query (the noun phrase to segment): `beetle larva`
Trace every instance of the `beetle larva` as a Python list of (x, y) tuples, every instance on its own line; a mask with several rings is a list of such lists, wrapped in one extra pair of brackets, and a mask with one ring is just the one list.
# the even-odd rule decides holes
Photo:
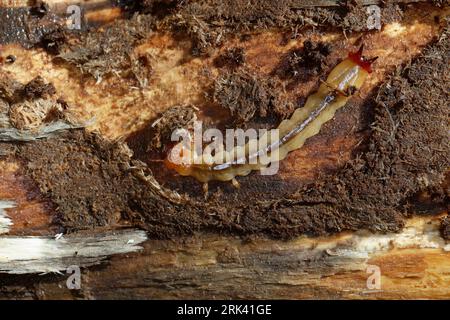
[[(179, 162), (179, 157), (188, 154), (188, 158), (197, 157), (180, 142), (173, 148), (166, 159), (165, 163), (168, 168), (176, 170), (180, 175), (193, 177), (202, 182), (206, 182), (214, 180), (223, 181), (233, 180), (237, 176), (245, 176), (254, 170), (261, 170), (267, 167), (267, 164), (249, 162), (248, 160), (262, 154), (272, 154), (277, 149), (277, 155), (275, 160), (272, 156), (272, 161), (281, 161), (293, 150), (301, 148), (307, 139), (317, 134), (320, 130), (322, 125), (333, 118), (337, 110), (345, 105), (352, 95), (360, 89), (371, 70), (371, 64), (377, 58), (366, 60), (362, 55), (362, 46), (358, 52), (348, 54), (348, 58), (339, 63), (330, 73), (326, 81), (322, 83), (317, 91), (309, 96), (303, 108), (297, 109), (289, 119), (282, 121), (278, 127), (278, 139), (272, 142), (269, 136), (261, 137), (268, 140), (267, 146), (254, 153), (250, 153), (249, 142), (243, 147), (244, 158), (239, 158), (233, 161), (224, 161), (219, 164), (212, 164), (190, 161)], [(230, 159), (228, 152), (235, 156), (237, 150), (229, 150), (220, 155), (220, 159)]]

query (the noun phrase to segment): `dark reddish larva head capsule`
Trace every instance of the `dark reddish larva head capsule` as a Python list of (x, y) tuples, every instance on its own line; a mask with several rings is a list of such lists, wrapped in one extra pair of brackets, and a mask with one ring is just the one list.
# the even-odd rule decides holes
[(349, 53), (348, 58), (357, 64), (369, 73), (373, 72), (372, 71), (371, 64), (379, 57), (375, 57), (371, 59), (366, 59), (362, 54), (363, 50), (363, 46), (362, 44), (360, 48), (357, 52)]

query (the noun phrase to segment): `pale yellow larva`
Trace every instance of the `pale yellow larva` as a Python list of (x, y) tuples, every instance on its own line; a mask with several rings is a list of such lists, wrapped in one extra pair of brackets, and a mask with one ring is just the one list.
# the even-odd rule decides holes
[[(371, 64), (376, 58), (367, 60), (362, 57), (362, 46), (358, 52), (352, 53), (332, 70), (326, 81), (321, 84), (318, 91), (308, 97), (304, 107), (297, 109), (289, 119), (282, 121), (278, 127), (279, 139), (273, 142), (268, 138), (269, 143), (265, 150), (258, 150), (270, 155), (273, 150), (277, 150), (276, 158), (272, 157), (271, 161), (281, 161), (293, 150), (301, 148), (307, 139), (317, 134), (320, 130), (322, 125), (333, 118), (337, 110), (345, 105), (353, 94), (360, 89), (371, 70)], [(165, 162), (168, 168), (176, 170), (180, 175), (193, 177), (202, 182), (206, 182), (214, 180), (223, 181), (233, 180), (237, 176), (247, 176), (251, 171), (264, 169), (267, 165), (260, 163), (250, 164), (246, 160), (253, 155), (249, 153), (248, 142), (245, 148), (245, 159), (239, 159), (217, 165), (186, 163), (181, 164), (173, 159), (174, 154), (170, 153)], [(178, 150), (184, 150), (179, 143)], [(189, 152), (185, 150), (181, 152)]]

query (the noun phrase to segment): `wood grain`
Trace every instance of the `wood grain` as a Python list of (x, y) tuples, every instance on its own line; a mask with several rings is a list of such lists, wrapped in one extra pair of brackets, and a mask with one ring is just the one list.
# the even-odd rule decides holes
[[(366, 232), (346, 233), (324, 238), (301, 237), (290, 241), (277, 241), (265, 239), (244, 239), (208, 234), (168, 241), (152, 240), (145, 242), (140, 252), (113, 256), (104, 265), (82, 269), (82, 290), (72, 291), (65, 287), (67, 276), (48, 275), (43, 277), (0, 275), (0, 298), (75, 299), (127, 299), (131, 298), (186, 299), (272, 298), (299, 299), (414, 299), (421, 298), (448, 299), (450, 295), (450, 245), (440, 237), (438, 227), (444, 213), (432, 217), (414, 216), (401, 233), (381, 235)], [(75, 71), (57, 63), (41, 49), (26, 50), (15, 44), (4, 46), (1, 55), (17, 55), (17, 63), (1, 66), (2, 70), (24, 83), (39, 75), (55, 85), (57, 91), (78, 114), (82, 120), (97, 119), (90, 128), (109, 138), (126, 137), (157, 118), (162, 111), (176, 104), (194, 104), (203, 111), (211, 108), (204, 94), (220, 71), (213, 64), (214, 58), (228, 48), (235, 47), (240, 40), (232, 38), (211, 57), (192, 58), (189, 54), (191, 43), (188, 39), (181, 40), (166, 32), (154, 32), (134, 51), (151, 55), (154, 73), (150, 86), (142, 90), (133, 88), (126, 92), (115, 90), (119, 86), (126, 85), (115, 79), (105, 79), (99, 84), (93, 79), (85, 80)], [(357, 100), (360, 104), (382, 81), (400, 65), (405, 65), (439, 34), (442, 27), (435, 17), (445, 18), (449, 11), (428, 6), (425, 14), (413, 8), (409, 10), (403, 22), (385, 26), (381, 32), (354, 34), (350, 36), (335, 32), (303, 34), (281, 46), (283, 34), (273, 29), (251, 35), (243, 45), (247, 53), (247, 64), (250, 70), (261, 75), (269, 75), (288, 51), (301, 45), (306, 39), (334, 43), (332, 61), (339, 61), (363, 36), (368, 56), (379, 56), (375, 72)], [(361, 137), (352, 130), (356, 121), (348, 114), (339, 114), (334, 125), (330, 125), (324, 134), (312, 139), (301, 149), (291, 154), (281, 168), (280, 177), (309, 181), (325, 168), (332, 170), (338, 168), (350, 158)], [(7, 236), (53, 236), (56, 231), (52, 223), (54, 211), (48, 199), (43, 199), (32, 182), (22, 175), (19, 161), (0, 161), (0, 200), (14, 201), (17, 207), (4, 210), (14, 223)], [(290, 92), (291, 98), (304, 98), (317, 86), (319, 75), (296, 87)], [(379, 266), (381, 273), (381, 290), (367, 289), (368, 266)], [(106, 230), (91, 230), (92, 237)], [(320, 5), (334, 5), (335, 1), (325, 1)], [(336, 124), (346, 124), (336, 131)], [(70, 264), (77, 264), (76, 258), (70, 260)], [(3, 0), (0, 5), (12, 4)], [(57, 268), (64, 269), (68, 262)]]

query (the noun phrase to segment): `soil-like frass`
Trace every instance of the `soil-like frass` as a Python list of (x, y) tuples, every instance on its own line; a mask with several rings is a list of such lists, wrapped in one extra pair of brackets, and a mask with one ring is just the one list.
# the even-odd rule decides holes
[[(78, 130), (67, 132), (57, 137), (18, 146), (16, 154), (23, 161), (25, 174), (33, 178), (44, 196), (50, 199), (57, 207), (57, 222), (70, 231), (98, 226), (133, 225), (145, 228), (152, 237), (169, 238), (199, 231), (248, 235), (255, 234), (286, 239), (302, 234), (323, 235), (348, 230), (368, 229), (380, 232), (399, 231), (407, 218), (412, 198), (420, 192), (441, 184), (448, 169), (450, 154), (448, 130), (448, 83), (445, 79), (449, 62), (449, 40), (446, 31), (440, 39), (407, 67), (399, 69), (380, 86), (375, 98), (366, 102), (373, 104), (374, 120), (369, 137), (365, 143), (365, 149), (337, 173), (323, 176), (316, 182), (278, 199), (266, 199), (264, 192), (245, 201), (235, 201), (232, 194), (213, 193), (206, 202), (202, 197), (183, 197), (158, 184), (145, 164), (132, 159), (132, 153), (125, 143), (107, 141), (96, 134)], [(442, 233), (448, 235), (448, 219), (443, 222)], [(154, 140), (155, 146), (160, 146), (160, 140)], [(441, 200), (448, 203), (448, 194)]]

